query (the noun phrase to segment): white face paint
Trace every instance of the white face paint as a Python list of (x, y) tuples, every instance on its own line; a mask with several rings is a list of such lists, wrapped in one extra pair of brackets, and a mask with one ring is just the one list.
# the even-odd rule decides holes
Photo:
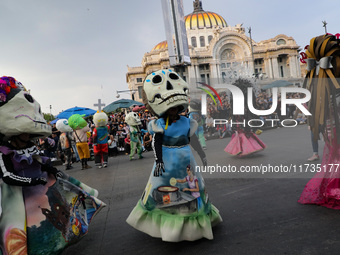
[(94, 122), (96, 127), (105, 126), (107, 125), (108, 121), (108, 117), (106, 113), (104, 112), (98, 112), (94, 114), (93, 118), (93, 122)]
[(61, 119), (57, 121), (56, 124), (56, 128), (61, 132), (72, 132), (73, 130), (68, 124), (68, 120), (66, 119)]
[(127, 114), (125, 118), (125, 122), (129, 125), (132, 126), (136, 126), (141, 125), (141, 121), (137, 113), (133, 112), (131, 112)]
[(160, 70), (152, 73), (147, 76), (144, 83), (144, 87), (143, 87), (147, 97), (148, 103), (154, 112), (159, 116), (163, 115), (167, 110), (174, 107), (183, 106), (184, 110), (186, 110), (188, 106), (188, 94), (189, 90), (188, 85), (178, 74), (168, 69), (164, 70)]
[(47, 124), (42, 114), (40, 109), (40, 105), (28, 92), (24, 91), (20, 91), (10, 100), (7, 103), (0, 107), (0, 133), (4, 134), (6, 140), (12, 136), (19, 135), (23, 133), (27, 133), (35, 137), (45, 137), (50, 135), (52, 130), (51, 126)]

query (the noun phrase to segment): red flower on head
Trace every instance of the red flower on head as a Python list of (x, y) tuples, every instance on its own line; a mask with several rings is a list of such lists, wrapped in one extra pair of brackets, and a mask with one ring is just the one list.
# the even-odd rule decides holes
[(11, 87), (7, 86), (5, 89), (6, 94), (8, 95), (10, 93)]

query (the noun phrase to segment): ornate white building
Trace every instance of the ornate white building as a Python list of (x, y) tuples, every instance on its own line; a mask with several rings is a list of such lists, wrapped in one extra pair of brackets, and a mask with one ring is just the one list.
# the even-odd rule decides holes
[[(287, 80), (296, 85), (301, 85), (302, 79), (299, 57), (299, 47), (293, 38), (282, 34), (270, 39), (258, 42), (253, 41), (246, 34), (245, 28), (240, 24), (233, 27), (228, 25), (224, 18), (213, 12), (204, 11), (202, 7), (202, 1), (196, 0), (193, 2), (194, 7), (194, 11), (185, 17), (185, 19), (191, 64), (180, 69), (181, 75), (194, 89), (196, 82), (204, 82), (211, 85), (227, 83), (231, 84), (234, 80), (240, 77), (251, 79), (260, 87), (273, 81), (279, 79)], [(141, 93), (144, 79), (146, 75), (154, 71), (164, 68), (170, 68), (167, 46), (167, 40), (159, 43), (149, 52), (145, 53), (140, 67), (128, 67), (128, 71), (126, 75), (127, 82), (130, 90), (137, 90), (135, 100), (140, 102), (142, 97)]]

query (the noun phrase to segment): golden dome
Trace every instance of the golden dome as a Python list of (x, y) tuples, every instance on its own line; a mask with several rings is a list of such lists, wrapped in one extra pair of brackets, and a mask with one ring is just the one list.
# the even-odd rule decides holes
[[(155, 50), (159, 50), (166, 49), (168, 48), (168, 44), (166, 40), (164, 41), (163, 41), (157, 44), (151, 51), (152, 52)], [(175, 41), (174, 42), (175, 44)]]
[(186, 28), (187, 30), (199, 28), (199, 29), (208, 28), (212, 28), (217, 25), (222, 27), (226, 27), (228, 25), (227, 24), (223, 17), (213, 12), (209, 12), (201, 11), (199, 12), (195, 12), (186, 16), (185, 17), (185, 22)]
[(201, 1), (196, 0), (193, 4), (194, 4), (194, 12), (184, 17), (185, 21), (186, 28), (187, 30), (194, 29), (212, 28), (217, 25), (222, 27), (226, 27), (228, 25), (227, 24), (223, 17), (213, 12), (207, 12), (202, 9), (202, 5)]
[(157, 44), (151, 51), (151, 52), (155, 50), (157, 50), (164, 49), (168, 47), (166, 39), (165, 41), (163, 41)]

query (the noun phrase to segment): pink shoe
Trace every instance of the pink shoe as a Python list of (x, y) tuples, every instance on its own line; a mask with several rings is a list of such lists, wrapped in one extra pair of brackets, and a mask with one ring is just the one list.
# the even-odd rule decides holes
[(315, 161), (320, 159), (319, 156), (320, 155), (314, 154), (314, 155), (306, 160), (311, 161)]

